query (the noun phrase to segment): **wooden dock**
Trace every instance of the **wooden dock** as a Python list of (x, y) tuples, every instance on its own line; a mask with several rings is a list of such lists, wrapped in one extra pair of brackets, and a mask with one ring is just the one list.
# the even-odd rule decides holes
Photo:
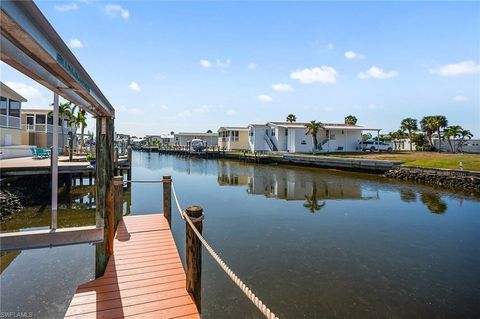
[(65, 315), (66, 318), (124, 318), (128, 317), (155, 318), (200, 318), (199, 313), (191, 296), (187, 293), (185, 273), (171, 232), (167, 221), (162, 214), (127, 216), (119, 223), (114, 243), (114, 253), (109, 259), (106, 270), (103, 276), (79, 286)]

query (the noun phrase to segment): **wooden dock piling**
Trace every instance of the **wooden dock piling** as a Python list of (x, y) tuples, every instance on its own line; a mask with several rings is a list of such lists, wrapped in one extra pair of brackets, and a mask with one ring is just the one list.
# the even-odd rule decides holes
[[(202, 256), (201, 243), (199, 239), (195, 234), (187, 221), (186, 223), (186, 290), (191, 294), (199, 312), (201, 313), (201, 283), (202, 261)], [(203, 225), (202, 216), (203, 218), (203, 208), (199, 206), (191, 206), (186, 209), (186, 214), (192, 220), (193, 224), (200, 233), (202, 233)]]
[(172, 179), (171, 181), (171, 176), (163, 176), (163, 212), (164, 216), (168, 223), (169, 227), (171, 227), (171, 185)]

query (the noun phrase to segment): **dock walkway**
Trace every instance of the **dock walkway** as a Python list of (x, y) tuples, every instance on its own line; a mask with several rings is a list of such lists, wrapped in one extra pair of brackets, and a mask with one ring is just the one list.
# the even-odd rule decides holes
[(185, 273), (171, 232), (167, 221), (162, 214), (127, 216), (119, 223), (114, 243), (114, 254), (109, 259), (105, 274), (101, 277), (79, 286), (65, 315), (66, 318), (125, 318), (129, 317), (156, 318), (199, 318), (199, 314), (194, 302), (187, 292)]

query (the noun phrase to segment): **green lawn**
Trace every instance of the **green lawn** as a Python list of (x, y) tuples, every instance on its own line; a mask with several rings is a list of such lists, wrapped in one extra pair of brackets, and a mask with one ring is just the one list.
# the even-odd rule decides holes
[(404, 166), (411, 166), (435, 168), (455, 169), (459, 169), (459, 163), (462, 162), (465, 170), (480, 171), (480, 154), (453, 154), (430, 152), (395, 152), (393, 153), (358, 153), (342, 154), (338, 153), (334, 154), (324, 154), (322, 155), (349, 158), (347, 157), (356, 158), (361, 158), (381, 160), (391, 160), (402, 161)]

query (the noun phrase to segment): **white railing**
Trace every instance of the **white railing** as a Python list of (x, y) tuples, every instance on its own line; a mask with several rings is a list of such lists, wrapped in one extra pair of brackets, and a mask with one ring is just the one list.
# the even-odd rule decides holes
[(17, 128), (18, 130), (21, 126), (20, 123), (20, 119), (19, 117), (9, 116), (8, 119), (8, 126), (12, 128)]
[(1, 114), (0, 117), (0, 126), (3, 127), (7, 127), (8, 119), (7, 115), (5, 115)]
[(35, 132), (45, 132), (46, 130), (46, 124), (35, 124)]
[(0, 115), (0, 126), (10, 128), (17, 128), (17, 129), (21, 128), (20, 119), (19, 117), (10, 116), (4, 115)]

